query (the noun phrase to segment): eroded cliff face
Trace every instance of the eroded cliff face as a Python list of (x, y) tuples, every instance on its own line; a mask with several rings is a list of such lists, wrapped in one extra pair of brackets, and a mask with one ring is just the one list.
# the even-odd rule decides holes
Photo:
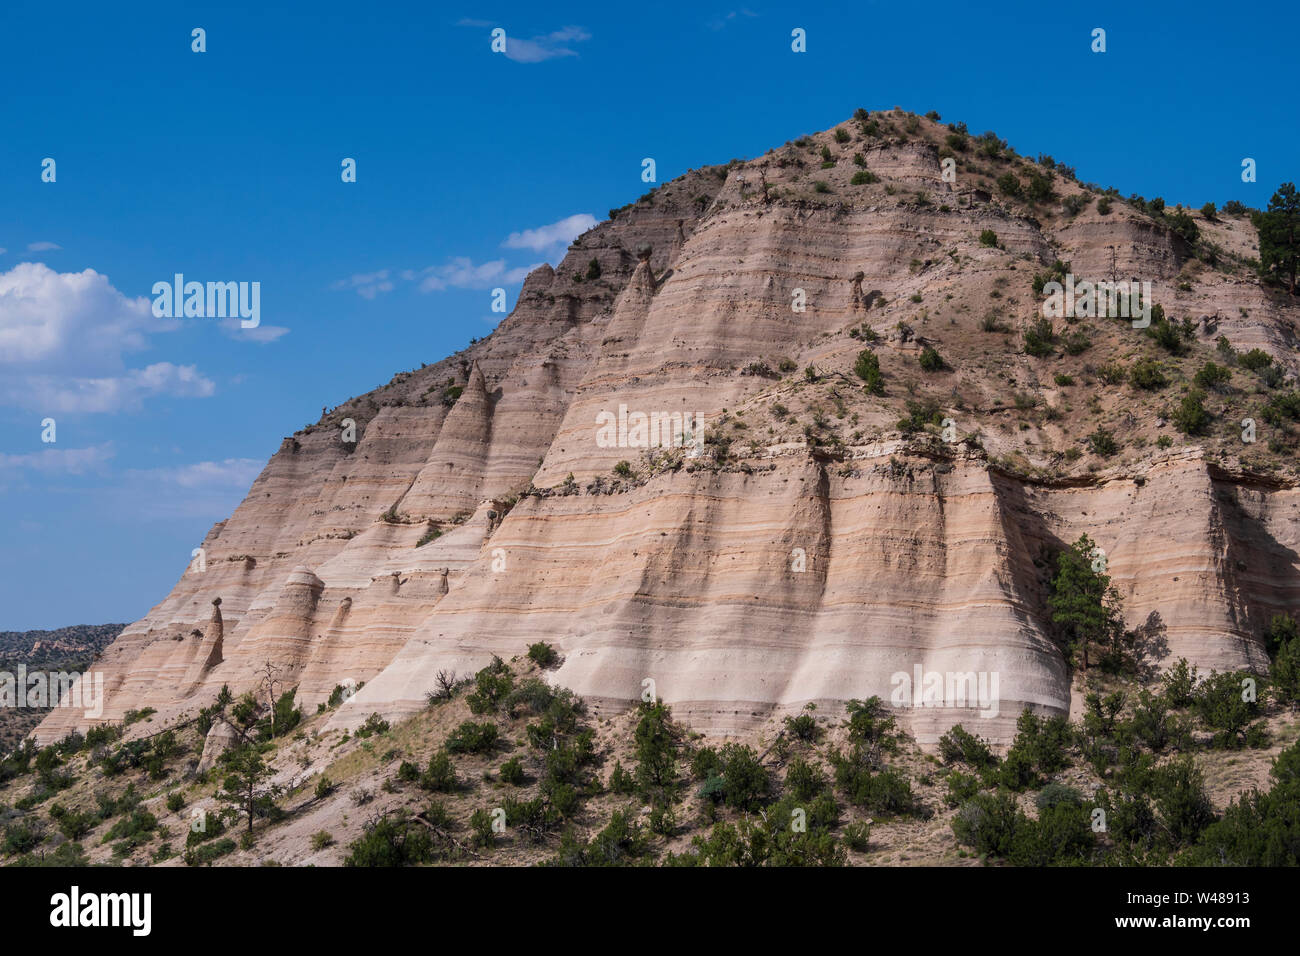
[[(346, 681), (366, 685), (333, 718), (352, 727), (373, 711), (391, 717), (421, 708), (440, 671), (468, 672), (545, 639), (565, 656), (554, 678), (602, 708), (628, 708), (650, 690), (705, 733), (741, 733), (774, 714), (895, 692), (894, 675), (937, 672), (995, 676), (997, 702), (900, 709), (900, 722), (927, 744), (956, 722), (1004, 744), (1022, 708), (1064, 713), (1072, 701), (1067, 666), (1048, 634), (1045, 556), (1086, 533), (1103, 549), (1127, 618), (1169, 662), (1184, 656), (1204, 670), (1267, 666), (1258, 636), (1267, 618), (1300, 600), (1300, 511), (1289, 435), (1243, 446), (1235, 419), (1251, 409), (1247, 383), (1222, 399), (1221, 427), (1190, 440), (1165, 423), (1169, 398), (1094, 379), (1098, 366), (1147, 354), (1149, 340), (1117, 319), (1069, 323), (1088, 337), (1087, 351), (1044, 359), (1023, 354), (1019, 332), (1037, 313), (1032, 274), (1063, 258), (1077, 276), (1145, 278), (1168, 313), (1193, 320), (1184, 364), (1214, 356), (1219, 335), (1240, 349), (1263, 348), (1293, 378), (1296, 309), (1235, 267), (1204, 268), (1184, 239), (1117, 200), (1109, 214), (992, 201), (991, 177), (1030, 167), (1007, 152), (942, 179), (943, 129), (927, 122), (904, 136), (884, 113), (886, 132), (874, 137), (846, 122), (847, 143), (826, 132), (748, 162), (690, 172), (580, 237), (560, 266), (531, 274), (511, 315), (482, 343), (343, 405), (281, 445), (234, 514), (204, 539), (205, 568), (190, 567), (170, 594), (104, 652), (107, 721), (148, 705), (169, 720), (208, 704), (222, 687), (253, 689), (269, 661), (309, 709)], [(1226, 260), (1250, 256), (1254, 232), (1244, 219), (1199, 224)], [(934, 400), (951, 429), (899, 433), (908, 401)], [(882, 366), (886, 395), (867, 395), (850, 369), (868, 339)], [(1088, 433), (1105, 425), (1121, 438), (1122, 455), (1103, 460), (1085, 452)], [(86, 722), (78, 710), (56, 709), (37, 732), (47, 742)], [(674, 423), (702, 421), (677, 447), (646, 447), (640, 439), (681, 435)], [(922, 373), (916, 359), (923, 344), (938, 347), (948, 368)], [(1068, 177), (1056, 178), (1059, 195), (1089, 195)], [(635, 416), (666, 424), (644, 436)], [(823, 145), (837, 157), (834, 168), (820, 168)], [(987, 330), (991, 311), (1013, 334)], [(863, 167), (880, 181), (853, 185)], [(583, 279), (593, 258), (601, 277)]]

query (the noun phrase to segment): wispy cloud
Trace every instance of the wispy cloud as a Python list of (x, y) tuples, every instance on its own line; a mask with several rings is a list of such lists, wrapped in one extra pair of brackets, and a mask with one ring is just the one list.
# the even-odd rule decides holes
[(53, 242), (45, 241), (39, 241), (28, 244), (27, 251), (32, 252), (40, 252), (60, 250), (61, 246)]
[(542, 263), (537, 263), (524, 267), (507, 268), (504, 258), (477, 264), (467, 257), (455, 257), (444, 265), (427, 267), (417, 271), (407, 270), (402, 273), (402, 278), (409, 281), (417, 281), (420, 292), (442, 291), (450, 288), (485, 289), (498, 285), (522, 282), (526, 275)]
[[(506, 40), (504, 54), (507, 58), (520, 63), (537, 63), (553, 59), (579, 55), (572, 45), (590, 40), (592, 35), (584, 28), (579, 26), (567, 26), (552, 32), (527, 38), (516, 37), (506, 28)], [(467, 18), (462, 18), (457, 25), (482, 29), (502, 25), (496, 22)]]
[(716, 16), (709, 20), (707, 24), (710, 29), (717, 31), (724, 29), (727, 25), (741, 17), (749, 18), (753, 18), (759, 15), (750, 10), (741, 8), (740, 10), (734, 10), (722, 15)]
[(222, 460), (198, 462), (175, 466), (125, 470), (113, 486), (101, 488), (96, 492), (113, 517), (122, 520), (175, 520), (189, 518), (215, 519), (228, 516), (246, 495), (265, 463), (259, 459), (230, 458)]
[(81, 474), (87, 471), (98, 470), (115, 456), (112, 442), (76, 449), (65, 449), (49, 448), (38, 451), (16, 455), (0, 454), (0, 475), (25, 471), (30, 471), (49, 476), (55, 475)]
[(265, 465), (261, 459), (229, 458), (221, 461), (205, 461), (179, 466), (134, 471), (130, 474), (149, 478), (164, 483), (186, 488), (230, 488), (245, 490), (250, 486)]
[[(418, 283), (418, 290), (425, 293), (456, 288), (483, 289), (519, 283), (544, 262), (535, 262), (522, 266), (509, 266), (504, 258), (477, 263), (469, 256), (457, 256), (442, 264), (416, 269), (393, 270), (389, 269), (360, 273), (332, 282), (329, 287), (334, 290), (352, 290), (364, 298), (371, 300), (394, 289), (396, 280)], [(598, 220), (590, 213), (573, 214), (553, 223), (510, 233), (501, 243), (502, 248), (533, 251), (558, 260), (571, 242), (597, 224)]]
[(338, 280), (331, 284), (330, 288), (335, 290), (352, 289), (365, 299), (373, 299), (381, 293), (392, 291), (394, 285), (390, 278), (390, 272), (387, 268), (376, 272), (355, 274), (346, 279)]
[(235, 316), (219, 320), (218, 327), (223, 334), (232, 339), (242, 342), (253, 342), (259, 344), (265, 344), (275, 341), (291, 331), (286, 327), (262, 324), (252, 328), (243, 328), (241, 317)]
[(521, 249), (529, 249), (539, 253), (553, 250), (557, 247), (566, 247), (577, 237), (597, 224), (598, 220), (590, 214), (583, 213), (570, 216), (551, 224), (510, 234), (502, 244), (504, 248)]

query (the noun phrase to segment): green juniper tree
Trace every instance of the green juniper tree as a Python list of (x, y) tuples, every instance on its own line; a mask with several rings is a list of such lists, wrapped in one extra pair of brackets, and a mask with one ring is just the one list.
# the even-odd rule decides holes
[(1274, 272), (1287, 283), (1288, 292), (1295, 295), (1296, 289), (1297, 271), (1300, 266), (1300, 197), (1293, 183), (1288, 182), (1281, 185), (1272, 197), (1266, 211), (1257, 213), (1253, 217), (1259, 238), (1260, 268), (1265, 273)]
[(216, 793), (216, 798), (227, 806), (223, 813), (234, 819), (246, 814), (248, 822), (248, 831), (252, 833), (255, 817), (259, 815), (268, 815), (273, 811), (275, 798), (281, 789), (267, 782), (274, 772), (263, 760), (256, 745), (246, 745), (230, 752), (223, 760), (227, 770), (222, 789)]
[(1089, 645), (1095, 643), (1114, 645), (1123, 633), (1118, 592), (1110, 585), (1110, 577), (1096, 567), (1097, 552), (1094, 542), (1085, 534), (1057, 556), (1057, 572), (1051, 583), (1051, 592), (1048, 601), (1053, 623), (1060, 631), (1068, 651), (1079, 651), (1085, 675), (1089, 665)]

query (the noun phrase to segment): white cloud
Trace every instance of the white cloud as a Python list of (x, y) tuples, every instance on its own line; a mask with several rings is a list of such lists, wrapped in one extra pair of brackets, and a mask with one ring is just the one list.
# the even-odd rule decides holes
[(16, 455), (0, 454), (0, 474), (19, 471), (33, 471), (48, 475), (61, 474), (81, 474), (89, 470), (98, 470), (116, 454), (110, 442), (94, 446), (76, 449), (65, 449), (49, 448), (39, 451)]
[(567, 246), (580, 235), (595, 226), (598, 221), (593, 215), (584, 213), (570, 216), (551, 224), (510, 234), (502, 244), (504, 248), (523, 249), (530, 249), (536, 252), (545, 252), (559, 246)]
[(227, 517), (243, 499), (266, 463), (255, 459), (232, 458), (219, 461), (206, 461), (178, 466), (127, 470), (120, 485), (102, 492), (114, 514), (141, 520), (172, 520), (188, 518), (218, 519)]
[[(592, 37), (583, 27), (567, 26), (553, 32), (525, 39), (514, 36), (507, 27), (505, 57), (519, 63), (535, 63), (561, 57), (578, 56), (571, 44), (587, 41)], [(462, 18), (457, 25), (482, 29), (496, 24), (490, 21), (467, 18)]]
[(209, 397), (215, 393), (215, 384), (199, 372), (196, 366), (159, 362), (140, 369), (130, 369), (120, 376), (100, 377), (72, 377), (48, 375), (32, 375), (0, 382), (0, 403), (24, 407), (46, 413), (107, 413), (138, 409), (144, 399), (162, 395), (174, 397)]
[(582, 27), (566, 27), (548, 34), (527, 39), (520, 39), (507, 35), (505, 56), (513, 61), (523, 63), (536, 63), (559, 57), (578, 56), (577, 52), (571, 48), (570, 44), (585, 41), (592, 37)]
[(33, 252), (39, 252), (60, 250), (61, 246), (55, 243), (47, 241), (40, 241), (29, 244), (26, 251)]
[(160, 361), (141, 368), (128, 368), (123, 354), (148, 349), (151, 336), (181, 328), (179, 320), (154, 318), (148, 298), (126, 298), (105, 276), (89, 269), (76, 273), (59, 273), (40, 263), (21, 263), (0, 275), (0, 403), (51, 412), (111, 412), (138, 407), (143, 399), (157, 395), (205, 397), (214, 393), (216, 387), (193, 366)]
[(238, 490), (247, 490), (266, 464), (260, 459), (230, 458), (219, 461), (206, 461), (180, 466), (137, 471), (132, 473), (164, 483), (186, 488), (232, 488)]
[(338, 280), (331, 284), (330, 288), (334, 290), (352, 289), (364, 298), (372, 300), (382, 293), (392, 291), (394, 285), (390, 278), (390, 271), (385, 269), (370, 273), (355, 274), (346, 279)]
[(739, 11), (731, 11), (724, 15), (712, 18), (708, 23), (709, 28), (716, 31), (723, 29), (732, 21), (736, 20), (740, 15), (749, 18), (757, 17), (757, 14), (747, 9), (742, 9)]
[(252, 328), (243, 328), (241, 317), (235, 316), (219, 320), (219, 327), (222, 333), (230, 338), (240, 341), (249, 341), (261, 344), (271, 343), (291, 331), (286, 327), (260, 324)]
[(485, 289), (500, 285), (507, 285), (522, 282), (526, 275), (542, 263), (537, 263), (525, 267), (507, 268), (504, 258), (475, 265), (469, 257), (455, 257), (445, 265), (428, 267), (418, 271), (407, 270), (402, 273), (402, 278), (411, 281), (419, 281), (420, 292), (442, 291), (451, 288)]

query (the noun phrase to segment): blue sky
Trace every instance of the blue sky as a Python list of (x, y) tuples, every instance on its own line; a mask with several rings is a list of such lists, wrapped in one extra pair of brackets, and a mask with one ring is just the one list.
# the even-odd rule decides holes
[[(855, 108), (931, 110), (1075, 166), (1081, 179), (1192, 205), (1235, 198), (1262, 207), (1280, 182), (1296, 179), (1300, 139), (1292, 108), (1297, 8), (1192, 3), (982, 4), (750, 4), (338, 4), (42, 3), (6, 0), (0, 21), (0, 495), (0, 631), (137, 619), (168, 592), (211, 524), (229, 514), (280, 440), (333, 406), (423, 362), (432, 362), (491, 331), (490, 288), (505, 286), (511, 304), (528, 267), (561, 257), (565, 239), (646, 191), (640, 160), (653, 156), (661, 183), (695, 166), (749, 156), (845, 119)], [(180, 272), (193, 279), (261, 282), (261, 325), (250, 333), (213, 319), (154, 319), (147, 306), (153, 284)], [(1258, 183), (1240, 182), (1242, 157), (1258, 161)], [(1107, 29), (1107, 53), (1090, 52), (1092, 28)], [(490, 30), (506, 30), (507, 55), (490, 51)], [(357, 183), (340, 182), (343, 157), (357, 160)], [(807, 31), (807, 53), (790, 51), (793, 28)], [(206, 29), (206, 53), (191, 52), (192, 28)], [(40, 441), (45, 417), (56, 419), (57, 442)], [(41, 182), (43, 158), (56, 160), (56, 182)]]

